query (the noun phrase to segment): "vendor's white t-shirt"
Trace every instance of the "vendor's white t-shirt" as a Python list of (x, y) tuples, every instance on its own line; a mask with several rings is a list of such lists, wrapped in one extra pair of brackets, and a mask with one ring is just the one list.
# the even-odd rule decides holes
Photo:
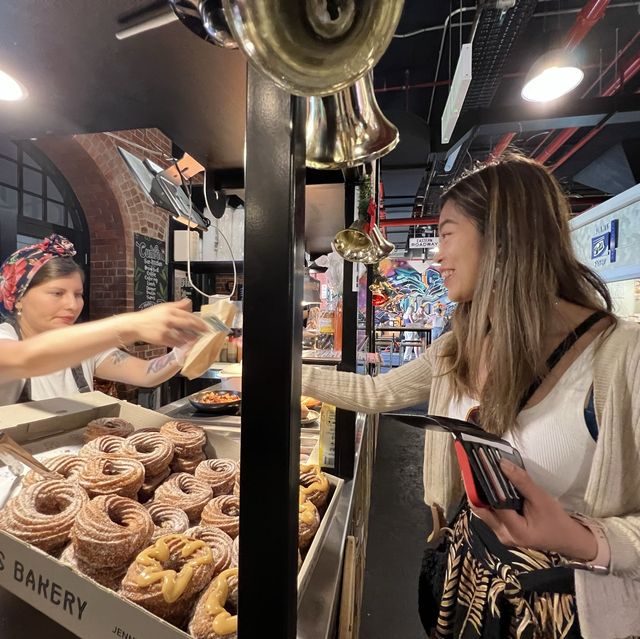
[[(51, 374), (31, 378), (31, 400), (39, 400), (66, 396), (78, 393), (79, 390), (70, 367)], [(14, 404), (19, 399), (25, 380), (16, 380), (0, 385), (0, 406)], [(81, 363), (85, 378), (90, 389), (93, 390), (93, 377), (96, 369), (114, 350), (113, 348), (85, 360)], [(0, 328), (0, 348), (2, 348), (1, 341), (5, 339), (18, 341), (18, 336), (13, 327), (7, 323), (1, 323)]]

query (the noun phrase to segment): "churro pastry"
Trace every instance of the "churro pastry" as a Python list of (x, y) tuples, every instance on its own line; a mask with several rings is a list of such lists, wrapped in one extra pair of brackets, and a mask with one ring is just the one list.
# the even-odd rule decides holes
[(206, 441), (206, 436), (204, 430), (200, 427), (187, 421), (170, 421), (161, 426), (160, 433), (169, 439), (174, 443), (176, 456), (189, 458), (193, 458), (201, 454)]
[(203, 509), (212, 496), (212, 492), (210, 487), (193, 476), (186, 473), (180, 473), (172, 475), (162, 484), (157, 488), (154, 498), (154, 502), (181, 508), (187, 515), (192, 522), (197, 522)]
[(304, 500), (299, 505), (298, 545), (300, 550), (304, 550), (309, 547), (320, 525), (320, 517), (317, 509), (313, 503), (309, 500)]
[(132, 447), (128, 446), (127, 442), (124, 438), (111, 435), (102, 435), (87, 443), (79, 450), (78, 455), (85, 458), (98, 456), (125, 457), (132, 457), (135, 451)]
[(213, 572), (214, 576), (227, 569), (232, 565), (233, 551), (233, 541), (229, 535), (220, 529), (212, 526), (202, 525), (188, 529), (185, 534), (190, 537), (201, 540), (208, 544), (212, 551), (214, 570)]
[(186, 457), (175, 455), (171, 463), (171, 470), (176, 473), (187, 473), (193, 475), (195, 470), (201, 462), (206, 459), (204, 452), (200, 451), (201, 452), (192, 457)]
[(300, 492), (310, 501), (314, 504), (319, 511), (322, 511), (327, 502), (329, 493), (329, 484), (326, 475), (322, 473), (319, 466), (315, 465), (300, 465)]
[(69, 544), (64, 550), (60, 557), (60, 561), (72, 567), (103, 586), (112, 590), (118, 589), (126, 571), (128, 564), (124, 564), (113, 568), (98, 568), (79, 559), (76, 555), (73, 544)]
[(238, 476), (238, 470), (239, 466), (236, 461), (229, 459), (210, 459), (201, 462), (195, 470), (195, 477), (210, 485), (213, 491), (213, 496), (232, 494), (234, 486)]
[(126, 420), (119, 418), (109, 417), (91, 420), (86, 427), (83, 435), (85, 443), (91, 441), (103, 435), (110, 435), (125, 438), (134, 431), (134, 426)]
[(86, 504), (78, 514), (71, 530), (71, 538), (77, 559), (97, 569), (115, 568), (128, 565), (137, 554), (150, 543), (155, 527), (149, 512), (141, 505), (130, 499), (116, 495), (97, 496)]
[(155, 502), (147, 504), (146, 507), (153, 521), (155, 527), (152, 539), (153, 543), (161, 536), (169, 534), (180, 534), (185, 533), (189, 527), (189, 520), (185, 512), (179, 508)]
[(28, 486), (9, 501), (0, 513), (0, 529), (45, 551), (53, 554), (62, 549), (67, 542), (76, 516), (89, 500), (85, 491), (76, 484), (65, 480), (47, 479)]
[(144, 466), (133, 458), (122, 458), (100, 457), (89, 457), (78, 476), (78, 484), (86, 490), (90, 497), (101, 495), (115, 494), (135, 499), (144, 481)]
[(174, 446), (171, 440), (157, 433), (135, 433), (126, 439), (127, 446), (133, 449), (133, 455), (136, 460), (141, 462), (145, 468), (145, 476), (150, 477), (157, 476), (166, 470), (169, 466), (174, 455)]
[(239, 536), (237, 536), (233, 539), (232, 550), (232, 566), (239, 566)]
[(233, 538), (237, 537), (239, 530), (239, 523), (240, 501), (238, 497), (231, 495), (222, 495), (214, 498), (207, 503), (202, 512), (201, 525), (207, 525), (214, 526), (221, 529)]
[(238, 569), (234, 567), (224, 571), (214, 578), (209, 586), (200, 597), (194, 609), (189, 625), (189, 632), (194, 639), (237, 639), (237, 603)]
[[(41, 461), (50, 470), (59, 473), (63, 478), (71, 480), (76, 480), (79, 473), (86, 463), (86, 459), (73, 454), (62, 454)], [(32, 469), (27, 474), (23, 476), (22, 481), (23, 486), (28, 486), (38, 482), (42, 481), (46, 478)]]
[(145, 503), (153, 497), (158, 486), (162, 484), (167, 479), (171, 473), (170, 469), (166, 468), (164, 471), (157, 475), (150, 477), (146, 475), (142, 486), (138, 493), (138, 499), (141, 503)]
[(120, 594), (126, 598), (171, 623), (178, 625), (184, 620), (199, 593), (210, 581), (213, 574), (213, 561), (211, 549), (204, 541), (191, 539), (185, 535), (165, 535), (157, 540), (155, 544), (140, 552), (129, 568), (122, 582)]

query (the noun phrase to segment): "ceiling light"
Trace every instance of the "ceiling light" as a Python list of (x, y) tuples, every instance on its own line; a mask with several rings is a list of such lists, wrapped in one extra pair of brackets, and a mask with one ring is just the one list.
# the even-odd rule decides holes
[(27, 98), (27, 91), (23, 85), (4, 71), (0, 70), (0, 100), (11, 101), (18, 101)]
[(527, 75), (520, 95), (526, 100), (536, 102), (546, 102), (554, 100), (572, 91), (580, 84), (584, 77), (584, 73), (570, 54), (561, 50), (554, 50), (540, 57), (535, 63)]

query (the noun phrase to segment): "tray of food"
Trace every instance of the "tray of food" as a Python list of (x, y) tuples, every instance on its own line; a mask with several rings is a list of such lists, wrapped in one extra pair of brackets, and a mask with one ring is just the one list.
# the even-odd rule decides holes
[(221, 413), (229, 410), (238, 408), (241, 403), (241, 393), (238, 391), (222, 390), (211, 390), (194, 394), (188, 398), (191, 405), (199, 411), (210, 413)]

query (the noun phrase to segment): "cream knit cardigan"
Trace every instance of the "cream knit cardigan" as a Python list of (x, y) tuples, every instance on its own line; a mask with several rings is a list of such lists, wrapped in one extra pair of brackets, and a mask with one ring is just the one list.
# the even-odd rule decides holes
[[(599, 434), (585, 496), (585, 514), (600, 520), (605, 526), (611, 550), (611, 575), (602, 576), (583, 571), (575, 571), (575, 584), (581, 632), (585, 639), (618, 639), (640, 634), (640, 325), (620, 321), (603, 336), (594, 356), (594, 394)], [(441, 364), (438, 353), (447, 338), (446, 334), (416, 360), (375, 378), (317, 367), (303, 366), (302, 392), (342, 408), (367, 413), (380, 413), (429, 401), (429, 414), (446, 415), (448, 409), (449, 377), (440, 374)], [(426, 504), (438, 504), (450, 515), (464, 492), (451, 438), (448, 434), (425, 431), (423, 478)]]

